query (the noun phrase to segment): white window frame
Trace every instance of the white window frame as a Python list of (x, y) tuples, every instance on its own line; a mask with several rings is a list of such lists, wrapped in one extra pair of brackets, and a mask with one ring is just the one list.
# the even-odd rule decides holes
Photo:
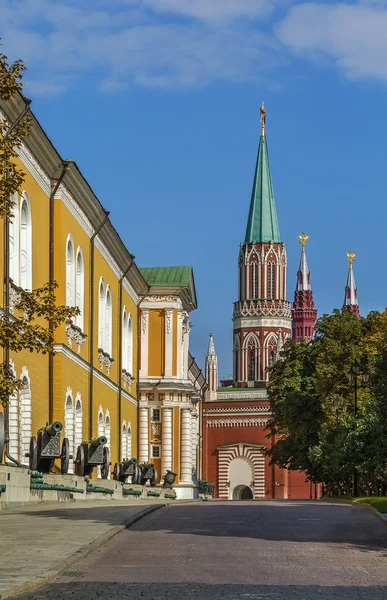
[(73, 307), (75, 306), (75, 299), (76, 295), (75, 290), (75, 249), (73, 240), (71, 234), (69, 234), (66, 241), (66, 306)]
[[(19, 286), (27, 290), (32, 290), (32, 224), (30, 200), (27, 192), (23, 190), (19, 212)], [(25, 205), (27, 212), (27, 222), (23, 225), (23, 209)], [(22, 268), (25, 262), (25, 272)], [(23, 254), (25, 255), (24, 260), (23, 259)]]
[(83, 332), (84, 328), (84, 262), (82, 248), (78, 246), (77, 250), (75, 264), (75, 298), (76, 306), (80, 309), (80, 314), (76, 316), (76, 324)]

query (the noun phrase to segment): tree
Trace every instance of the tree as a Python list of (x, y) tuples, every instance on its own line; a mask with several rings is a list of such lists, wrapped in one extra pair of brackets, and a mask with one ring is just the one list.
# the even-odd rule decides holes
[[(15, 300), (12, 309), (9, 305), (4, 307), (0, 324), (0, 346), (5, 349), (3, 361), (0, 365), (0, 402), (4, 407), (8, 404), (10, 396), (14, 395), (21, 386), (21, 382), (15, 379), (8, 360), (9, 351), (18, 352), (25, 350), (42, 353), (53, 352), (54, 338), (54, 329), (80, 312), (77, 308), (57, 305), (56, 296), (57, 283), (53, 281), (31, 291), (15, 288)], [(0, 216), (5, 224), (11, 222), (14, 203), (11, 199), (15, 193), (19, 193), (24, 179), (24, 174), (17, 164), (18, 150), (31, 129), (31, 116), (27, 113), (12, 124), (4, 120), (0, 122)], [(23, 84), (23, 72), (27, 69), (20, 59), (10, 65), (5, 54), (0, 54), (0, 101), (9, 101), (17, 94), (22, 94)], [(8, 280), (5, 285), (11, 285)]]

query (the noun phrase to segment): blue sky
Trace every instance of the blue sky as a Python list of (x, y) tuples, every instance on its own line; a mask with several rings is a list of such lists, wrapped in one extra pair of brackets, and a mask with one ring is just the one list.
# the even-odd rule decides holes
[(232, 304), (237, 298), (237, 254), (245, 232), (253, 174), (259, 138), (259, 104), (266, 101), (268, 145), (281, 234), (288, 247), (288, 300), (293, 298), (300, 249), (296, 235), (304, 230), (309, 234), (308, 255), (315, 301), (320, 315), (342, 305), (347, 271), (345, 252), (352, 248), (356, 253), (355, 272), (362, 314), (387, 306), (386, 246), (387, 144), (386, 93), (387, 73), (387, 1), (295, 2), (284, 0), (96, 0), (0, 0), (0, 31), (4, 51), (11, 59), (22, 57), (28, 65), (25, 91), (33, 100), (33, 110), (63, 157), (75, 159), (104, 206), (110, 210), (112, 221), (140, 266), (191, 264), (195, 271), (199, 308), (192, 316), (192, 353), (202, 365), (210, 330), (214, 332), (221, 376), (231, 371)]

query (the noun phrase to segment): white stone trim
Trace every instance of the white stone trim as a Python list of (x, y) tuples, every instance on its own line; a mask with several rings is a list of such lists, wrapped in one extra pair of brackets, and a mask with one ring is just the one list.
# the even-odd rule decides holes
[(247, 443), (236, 443), (218, 448), (218, 497), (222, 499), (229, 499), (229, 489), (228, 485), (229, 479), (229, 467), (233, 459), (238, 458), (243, 458), (249, 461), (253, 468), (254, 482), (253, 495), (254, 499), (260, 499), (265, 497), (265, 459), (263, 451), (264, 447), (260, 447), (256, 445), (252, 445)]
[(173, 310), (169, 309), (165, 309), (164, 314), (165, 312), (165, 356), (164, 375), (167, 377), (172, 377), (173, 345)]
[(207, 422), (207, 427), (211, 428), (230, 427), (246, 427), (261, 426), (265, 426), (269, 423), (269, 418), (248, 418), (234, 419), (224, 418), (222, 419), (209, 419)]
[(148, 376), (148, 356), (149, 352), (148, 348), (149, 338), (149, 309), (141, 309), (141, 321), (140, 325), (141, 329), (141, 360), (140, 377), (144, 377)]
[(164, 406), (162, 409), (162, 452), (161, 471), (160, 476), (163, 476), (167, 470), (172, 470), (173, 450), (172, 424), (173, 420), (173, 411), (172, 407), (168, 406)]
[(139, 436), (139, 463), (148, 462), (149, 458), (149, 409), (146, 407), (140, 405), (139, 412), (139, 430), (138, 434)]
[(191, 449), (191, 409), (187, 408), (181, 408), (181, 433), (180, 450), (181, 454), (180, 465), (180, 483), (192, 483)]

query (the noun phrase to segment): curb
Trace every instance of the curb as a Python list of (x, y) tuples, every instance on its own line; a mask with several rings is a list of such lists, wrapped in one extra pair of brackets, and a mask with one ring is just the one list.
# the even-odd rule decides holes
[(157, 510), (170, 505), (166, 503), (147, 507), (126, 520), (120, 525), (116, 526), (106, 533), (100, 536), (87, 545), (78, 550), (65, 560), (58, 563), (49, 570), (21, 585), (10, 588), (2, 592), (0, 596), (1, 600), (18, 596), (23, 593), (35, 591), (67, 570), (75, 563), (85, 558), (102, 545), (108, 542), (112, 538), (122, 531), (129, 528), (137, 522)]
[(328, 503), (332, 503), (336, 502), (340, 504), (344, 504), (355, 507), (360, 509), (364, 509), (366, 510), (375, 516), (387, 527), (387, 513), (380, 513), (373, 505), (366, 503), (360, 503), (349, 500), (333, 499), (324, 498), (324, 499), (319, 500)]

